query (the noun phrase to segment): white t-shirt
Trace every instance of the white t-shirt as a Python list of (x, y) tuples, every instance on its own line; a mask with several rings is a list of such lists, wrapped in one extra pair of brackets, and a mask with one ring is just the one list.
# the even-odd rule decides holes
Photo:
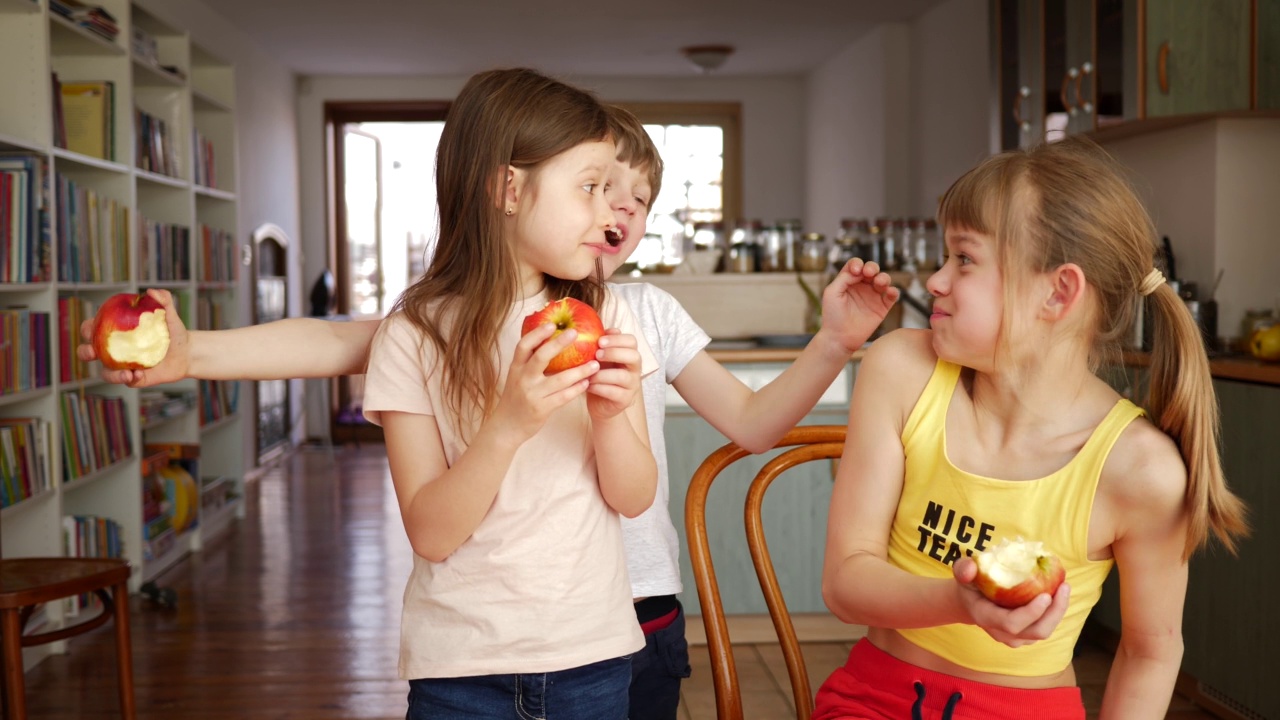
[(667, 388), (697, 354), (705, 349), (710, 339), (675, 298), (665, 291), (647, 283), (610, 284), (610, 288), (629, 303), (640, 325), (644, 339), (655, 356), (660, 370), (644, 377), (642, 384), (650, 442), (658, 466), (658, 488), (653, 506), (635, 519), (622, 518), (623, 536), (633, 598), (676, 594), (682, 591), (678, 538), (669, 507), (669, 479), (663, 430)]
[[(585, 398), (580, 397), (553, 413), (541, 430), (517, 451), (490, 509), (472, 535), (443, 562), (435, 563), (416, 555), (404, 596), (399, 671), (403, 679), (555, 672), (633, 653), (645, 645), (634, 614), (618, 515), (606, 503), (600, 493)], [(397, 411), (435, 416), (447, 463), (453, 465), (467, 448), (448, 418), (435, 347), (399, 313), (384, 321), (373, 343), (365, 385), (364, 412), (369, 421), (380, 424), (381, 411)], [(499, 335), (500, 379), (502, 388), (524, 317), (546, 304), (543, 295), (516, 302)], [(636, 335), (642, 357), (642, 373), (651, 373), (657, 366), (626, 302), (608, 294), (601, 313), (604, 324)]]

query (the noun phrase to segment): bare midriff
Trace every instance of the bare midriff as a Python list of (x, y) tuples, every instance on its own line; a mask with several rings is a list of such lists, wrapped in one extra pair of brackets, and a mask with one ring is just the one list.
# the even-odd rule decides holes
[(1039, 689), (1077, 686), (1073, 666), (1069, 664), (1061, 672), (1042, 676), (1018, 676), (976, 671), (956, 664), (922, 648), (908, 640), (894, 630), (882, 628), (868, 628), (867, 638), (876, 647), (898, 659), (924, 669), (973, 681), (1004, 687), (1027, 689)]

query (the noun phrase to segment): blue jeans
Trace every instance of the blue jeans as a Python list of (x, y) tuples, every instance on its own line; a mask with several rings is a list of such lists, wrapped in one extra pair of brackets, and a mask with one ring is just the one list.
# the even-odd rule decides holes
[(691, 675), (687, 642), (685, 635), (686, 624), (683, 610), (677, 601), (678, 615), (669, 626), (646, 635), (646, 647), (632, 657), (629, 720), (676, 720), (679, 706), (681, 680)]
[(631, 657), (625, 656), (563, 671), (539, 674), (510, 674), (453, 678), (410, 679), (409, 706), (405, 720), (627, 720), (627, 692), (631, 677)]

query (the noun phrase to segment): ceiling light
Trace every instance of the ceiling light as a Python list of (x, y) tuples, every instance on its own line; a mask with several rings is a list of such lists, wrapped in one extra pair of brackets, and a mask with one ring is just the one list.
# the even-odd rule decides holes
[(710, 72), (719, 68), (735, 50), (733, 46), (727, 45), (699, 45), (695, 46), (689, 46), (681, 49), (681, 53), (702, 72)]

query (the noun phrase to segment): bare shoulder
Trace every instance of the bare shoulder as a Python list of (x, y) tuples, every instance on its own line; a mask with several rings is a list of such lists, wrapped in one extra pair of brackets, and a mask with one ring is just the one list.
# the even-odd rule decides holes
[(1180, 514), (1185, 504), (1187, 477), (1186, 467), (1175, 442), (1144, 416), (1134, 420), (1118, 438), (1105, 464), (1098, 490), (1120, 511), (1142, 511), (1136, 514)]
[(900, 429), (928, 383), (938, 359), (932, 348), (932, 334), (931, 330), (900, 329), (891, 332), (873, 342), (867, 350), (857, 369), (854, 392), (854, 405), (860, 407), (866, 404), (883, 409), (890, 409), (889, 415)]
[(858, 372), (859, 376), (877, 380), (891, 381), (894, 386), (913, 386), (918, 378), (921, 385), (926, 382), (938, 359), (932, 348), (932, 334), (930, 330), (901, 329), (892, 331), (871, 343), (862, 359)]

